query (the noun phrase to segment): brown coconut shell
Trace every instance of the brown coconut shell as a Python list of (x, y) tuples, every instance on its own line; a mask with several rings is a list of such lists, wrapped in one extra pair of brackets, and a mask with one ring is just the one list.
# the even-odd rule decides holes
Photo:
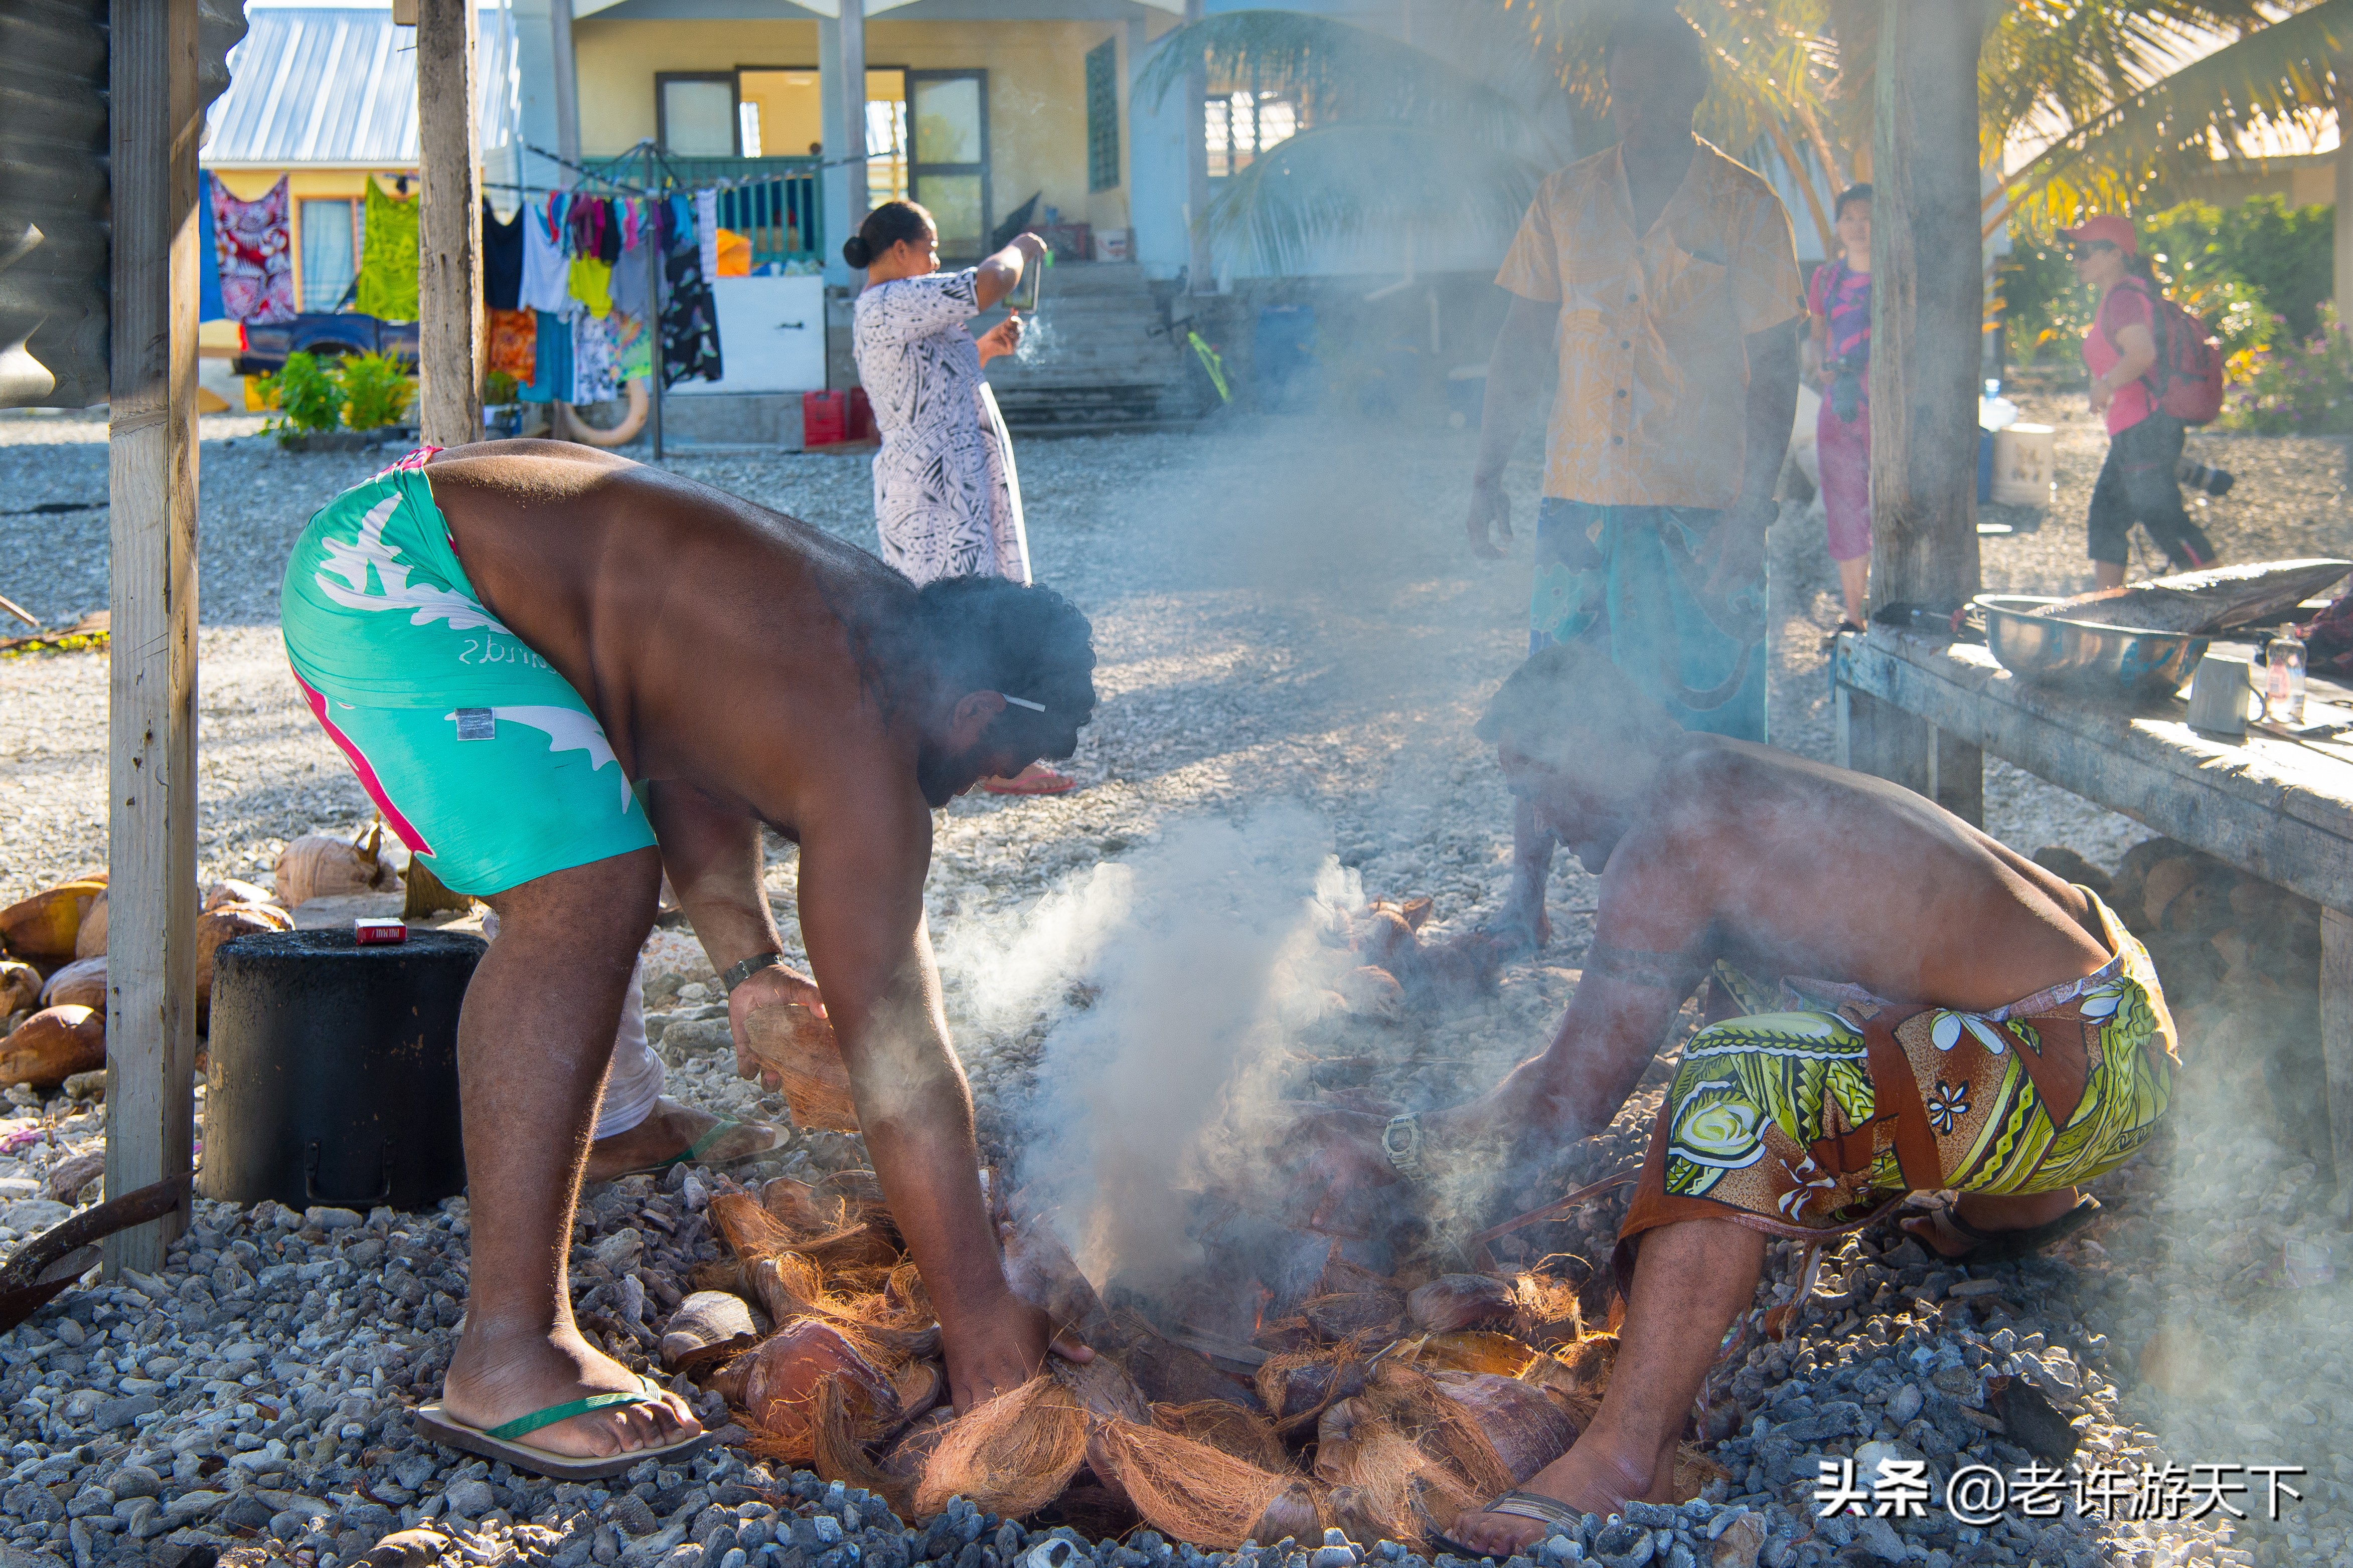
[(829, 1379), (840, 1379), (847, 1406), (878, 1435), (894, 1423), (898, 1412), (896, 1392), (857, 1340), (834, 1324), (807, 1317), (788, 1324), (723, 1369), (712, 1384), (763, 1438), (759, 1450), (767, 1457), (806, 1463), (815, 1456), (813, 1440), (819, 1386)]
[(1430, 1334), (1412, 1351), (1411, 1362), (1425, 1372), (1452, 1371), (1492, 1373), (1514, 1378), (1533, 1362), (1538, 1352), (1509, 1334), (1473, 1331)]
[(1302, 1304), (1299, 1314), (1324, 1337), (1335, 1342), (1361, 1335), (1392, 1339), (1402, 1325), (1406, 1313), (1406, 1297), (1391, 1289), (1314, 1297)]
[(79, 926), (86, 910), (105, 890), (103, 880), (83, 878), (50, 888), (0, 910), (0, 945), (20, 959), (63, 961), (74, 958)]
[(1007, 1283), (1017, 1297), (1046, 1313), (1057, 1330), (1072, 1330), (1091, 1344), (1105, 1338), (1111, 1321), (1096, 1292), (1062, 1244), (1042, 1218), (1033, 1218), (1024, 1225), (1008, 1221), (997, 1228)]
[(107, 951), (108, 932), (108, 895), (102, 888), (91, 900), (84, 911), (76, 934), (74, 954), (78, 961), (104, 955)]
[(1049, 1373), (1071, 1393), (1081, 1407), (1099, 1419), (1118, 1419), (1138, 1424), (1149, 1424), (1151, 1417), (1148, 1404), (1127, 1373), (1111, 1356), (1100, 1355), (1083, 1364), (1056, 1357), (1050, 1360)]
[(107, 1005), (107, 960), (102, 954), (92, 958), (79, 959), (54, 971), (42, 989), (39, 1005), (48, 1007), (80, 1005), (103, 1013)]
[(1567, 1452), (1578, 1432), (1567, 1411), (1535, 1386), (1515, 1378), (1479, 1373), (1438, 1372), (1431, 1378), (1447, 1397), (1464, 1408), (1510, 1471), (1516, 1486)]
[(1123, 1492), (1139, 1515), (1163, 1536), (1212, 1550), (1231, 1551), (1258, 1535), (1271, 1505), (1296, 1491), (1304, 1495), (1306, 1528), (1285, 1531), (1288, 1535), (1312, 1537), (1318, 1519), (1311, 1488), (1292, 1470), (1268, 1471), (1216, 1447), (1157, 1427), (1121, 1419), (1098, 1421), (1088, 1435), (1087, 1462), (1106, 1485)]
[(30, 964), (13, 960), (0, 960), (0, 1018), (37, 1005), (44, 984), (39, 971)]
[(1287, 1432), (1310, 1421), (1333, 1402), (1364, 1392), (1367, 1368), (1358, 1347), (1352, 1342), (1316, 1351), (1273, 1355), (1259, 1369), (1256, 1389), (1279, 1430)]
[(246, 903), (269, 904), (276, 901), (271, 890), (251, 881), (239, 879), (224, 879), (211, 884), (205, 892), (201, 905), (202, 910), (208, 910), (230, 904)]
[(1442, 1333), (1467, 1330), (1512, 1320), (1517, 1308), (1511, 1286), (1484, 1275), (1446, 1274), (1414, 1289), (1406, 1298), (1408, 1322), (1412, 1332)]
[(383, 827), (375, 823), (353, 843), (330, 836), (306, 835), (290, 842), (279, 857), (273, 869), (275, 901), (290, 909), (318, 897), (344, 896), (398, 889), (400, 880), (392, 864), (382, 855)]
[(1134, 1313), (1122, 1313), (1117, 1320), (1118, 1337), (1126, 1342), (1120, 1357), (1141, 1392), (1155, 1405), (1191, 1405), (1206, 1402), (1222, 1403), (1256, 1415), (1265, 1410), (1254, 1389), (1222, 1373), (1201, 1353), (1162, 1337)]
[(914, 1419), (891, 1442), (880, 1463), (884, 1473), (912, 1488), (918, 1483), (933, 1451), (938, 1447), (957, 1417), (951, 1408), (936, 1407)]
[(58, 1088), (70, 1076), (105, 1067), (105, 1013), (82, 1005), (64, 1005), (39, 1010), (0, 1042), (0, 1085), (21, 1084), (44, 1091)]
[(795, 1124), (803, 1128), (856, 1132), (859, 1123), (850, 1081), (829, 1021), (811, 1008), (798, 1004), (778, 1003), (758, 1008), (744, 1016), (744, 1028), (750, 1047), (763, 1072), (776, 1075)]
[(294, 929), (289, 912), (271, 905), (234, 904), (206, 911), (198, 917), (195, 930), (197, 1007), (200, 1020), (208, 1014), (215, 953), (220, 945), (237, 937)]
[(1239, 1405), (1219, 1399), (1182, 1405), (1156, 1403), (1151, 1407), (1153, 1424), (1162, 1429), (1208, 1446), (1268, 1471), (1281, 1470), (1290, 1466), (1290, 1457), (1271, 1424), (1262, 1415)]

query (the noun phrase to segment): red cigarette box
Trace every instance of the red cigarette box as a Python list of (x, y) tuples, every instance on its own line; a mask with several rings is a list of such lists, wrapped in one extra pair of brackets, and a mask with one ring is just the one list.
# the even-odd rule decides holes
[(361, 945), (405, 943), (407, 926), (399, 919), (357, 918), (353, 921), (353, 933), (355, 944)]

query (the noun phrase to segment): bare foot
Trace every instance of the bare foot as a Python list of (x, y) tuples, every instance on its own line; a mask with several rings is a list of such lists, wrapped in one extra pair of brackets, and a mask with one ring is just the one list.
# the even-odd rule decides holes
[[(718, 1124), (720, 1118), (663, 1096), (638, 1127), (593, 1142), (584, 1180), (590, 1183), (614, 1180), (622, 1175), (648, 1169), (687, 1151)], [(741, 1122), (695, 1156), (698, 1163), (723, 1164), (776, 1148), (784, 1140), (776, 1129), (759, 1122)]]
[(1531, 900), (1515, 895), (1493, 919), (1480, 927), (1477, 933), (1493, 942), (1501, 956), (1506, 960), (1539, 952), (1548, 947), (1552, 933), (1547, 911), (1541, 895)]
[[(485, 1430), (569, 1401), (603, 1393), (639, 1391), (643, 1386), (637, 1375), (589, 1344), (568, 1321), (552, 1331), (495, 1331), (470, 1321), (443, 1382), (442, 1405), (452, 1417)], [(568, 1458), (604, 1458), (675, 1442), (700, 1434), (702, 1424), (681, 1397), (665, 1392), (659, 1401), (608, 1406), (542, 1427), (515, 1440), (523, 1445)]]
[(986, 793), (1003, 795), (1057, 795), (1068, 793), (1076, 787), (1075, 779), (1034, 761), (1019, 773), (1008, 778), (987, 779), (980, 782), (980, 787)]
[[(2002, 1197), (1961, 1193), (1954, 1205), (1961, 1218), (1979, 1230), (1989, 1232), (2031, 1229), (2050, 1223), (2073, 1209), (2080, 1199), (2077, 1188), (2056, 1192)], [(1942, 1257), (1962, 1258), (1982, 1243), (1954, 1227), (1947, 1219), (1947, 1211), (1938, 1208), (1935, 1213), (1905, 1221), (1902, 1228)]]
[[(1654, 1456), (1649, 1470), (1639, 1461), (1629, 1461), (1609, 1451), (1588, 1431), (1567, 1453), (1531, 1478), (1522, 1489), (1555, 1500), (1574, 1510), (1605, 1516), (1621, 1511), (1627, 1501), (1640, 1498), (1668, 1501), (1651, 1482), (1654, 1473), (1672, 1465), (1662, 1465)], [(1560, 1528), (1525, 1516), (1474, 1510), (1462, 1513), (1447, 1532), (1453, 1540), (1502, 1561), (1533, 1547)]]

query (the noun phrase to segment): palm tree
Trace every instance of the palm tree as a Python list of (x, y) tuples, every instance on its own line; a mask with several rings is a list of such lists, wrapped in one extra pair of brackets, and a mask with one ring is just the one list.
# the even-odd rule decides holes
[[(1300, 95), (1308, 127), (1229, 177), (1204, 218), (1212, 237), (1245, 244), (1277, 269), (1293, 265), (1317, 242), (1373, 233), (1431, 234), (1511, 222), (1546, 173), (1606, 140), (1600, 43), (1615, 16), (1643, 0), (1473, 0), (1451, 13), (1444, 54), (1327, 17), (1274, 9), (1223, 13), (1166, 35), (1138, 82), (1147, 99), (1164, 98), (1196, 60), (1227, 90), (1278, 86)], [(2046, 126), (2061, 132), (2047, 150), (1989, 198), (1989, 230), (2012, 216), (2041, 224), (2088, 202), (2122, 206), (2256, 121), (2313, 116), (2331, 101), (2330, 58), (2353, 26), (2353, 0), (2324, 0), (2280, 17), (2273, 0), (1989, 0), (1989, 34), (1979, 64), (1980, 122), (1988, 167), (2023, 127)], [(1716, 0), (1690, 9), (1716, 59), (1716, 86), (1700, 109), (1700, 133), (1753, 164), (1776, 159), (1792, 174), (1825, 248), (1831, 245), (1828, 195), (1869, 172), (1878, 15), (1884, 0)], [(2219, 32), (2236, 41), (2178, 70), (2180, 55)]]

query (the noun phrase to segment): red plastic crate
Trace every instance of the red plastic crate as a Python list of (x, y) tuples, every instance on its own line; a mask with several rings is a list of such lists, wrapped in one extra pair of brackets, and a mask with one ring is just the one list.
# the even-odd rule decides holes
[(814, 449), (872, 440), (875, 433), (871, 404), (862, 388), (805, 392), (803, 396), (804, 449)]

